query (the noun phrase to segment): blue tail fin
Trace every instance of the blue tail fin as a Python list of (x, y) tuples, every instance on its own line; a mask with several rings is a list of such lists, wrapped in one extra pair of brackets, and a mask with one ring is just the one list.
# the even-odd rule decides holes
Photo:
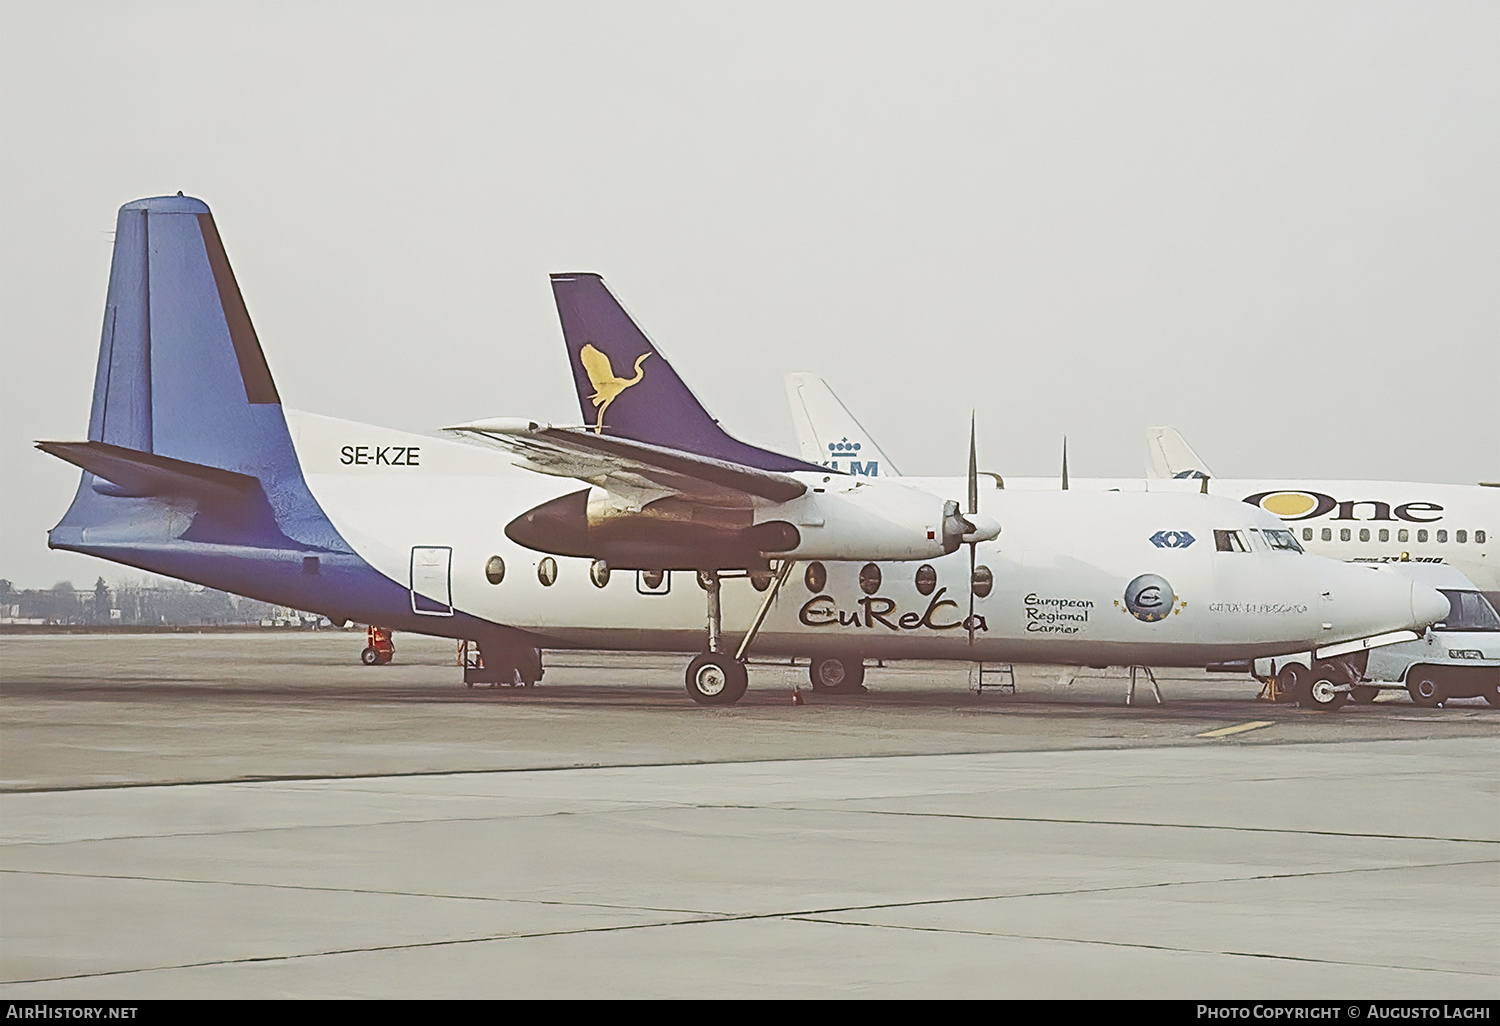
[(487, 657), (530, 660), (536, 642), (520, 632), (453, 609), (434, 617), (418, 610), (418, 591), (377, 571), (346, 543), (308, 488), (274, 384), (209, 208), (199, 200), (179, 195), (130, 202), (120, 209), (87, 442), (38, 442), (38, 447), (83, 469), (73, 503), (49, 536), (49, 544), (271, 602), (325, 613), (338, 624), (346, 619), (481, 641)]
[[(178, 498), (199, 501), (200, 510), (192, 532), (179, 537), (268, 546), (304, 546), (335, 551), (349, 551), (306, 488), (274, 384), (209, 208), (196, 198), (177, 196), (134, 201), (119, 211), (87, 443), (43, 444), (46, 450), (85, 468), (84, 485), (52, 541), (66, 547), (77, 531), (113, 535), (141, 518), (118, 505), (97, 501), (97, 496)], [(258, 482), (262, 496), (248, 490), (205, 492), (216, 471)]]
[(820, 471), (824, 468), (740, 442), (722, 429), (632, 319), (596, 273), (554, 274), (551, 280), (585, 423), (597, 432), (690, 452), (728, 462), (774, 471)]

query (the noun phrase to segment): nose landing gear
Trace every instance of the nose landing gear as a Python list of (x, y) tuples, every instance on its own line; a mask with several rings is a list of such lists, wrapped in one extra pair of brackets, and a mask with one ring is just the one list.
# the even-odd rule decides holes
[(1358, 687), (1357, 682), (1364, 678), (1365, 662), (1369, 654), (1363, 653), (1317, 661), (1297, 697), (1300, 707), (1332, 712), (1341, 707), (1349, 701)]

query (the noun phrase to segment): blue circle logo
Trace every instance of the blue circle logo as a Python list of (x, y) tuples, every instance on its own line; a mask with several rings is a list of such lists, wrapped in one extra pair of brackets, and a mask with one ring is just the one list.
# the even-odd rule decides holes
[(1124, 600), (1127, 610), (1140, 621), (1147, 622), (1157, 622), (1164, 619), (1171, 613), (1176, 597), (1170, 584), (1163, 578), (1154, 574), (1143, 574), (1132, 580), (1125, 589)]

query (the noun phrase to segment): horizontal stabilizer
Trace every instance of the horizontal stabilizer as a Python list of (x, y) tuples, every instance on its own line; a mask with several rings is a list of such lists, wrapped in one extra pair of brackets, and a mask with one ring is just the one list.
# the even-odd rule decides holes
[(207, 504), (234, 503), (263, 496), (259, 480), (255, 477), (97, 441), (79, 442), (36, 442), (37, 448), (77, 466), (103, 480), (95, 483), (95, 489), (105, 494), (135, 497), (157, 496), (191, 498)]

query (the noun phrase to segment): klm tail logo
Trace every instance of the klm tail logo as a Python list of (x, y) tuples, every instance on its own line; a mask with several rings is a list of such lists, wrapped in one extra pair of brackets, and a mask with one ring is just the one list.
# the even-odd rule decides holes
[(608, 356), (589, 342), (581, 348), (580, 360), (595, 390), (589, 399), (598, 410), (595, 428), (595, 434), (602, 434), (602, 426), (605, 413), (610, 404), (626, 389), (641, 382), (644, 376), (641, 365), (652, 354), (644, 353), (635, 360), (635, 376), (629, 380), (616, 376)]
[(828, 444), (829, 461), (825, 465), (836, 471), (840, 470), (838, 460), (844, 458), (849, 460), (848, 473), (853, 475), (878, 476), (879, 468), (878, 461), (872, 460), (863, 462), (853, 458), (861, 448), (861, 442), (851, 442), (845, 437), (839, 442)]

